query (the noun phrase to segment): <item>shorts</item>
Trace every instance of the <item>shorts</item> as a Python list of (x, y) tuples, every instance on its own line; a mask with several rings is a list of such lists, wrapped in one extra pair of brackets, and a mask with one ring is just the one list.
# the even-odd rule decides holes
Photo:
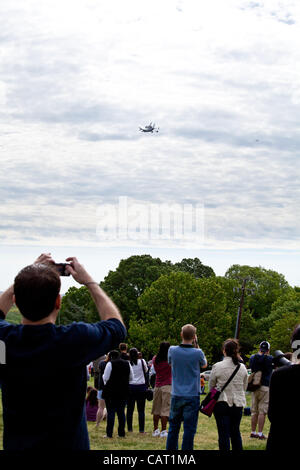
[(156, 387), (154, 390), (152, 409), (152, 414), (155, 415), (160, 416), (169, 417), (171, 401), (171, 385), (167, 385), (160, 387)]
[(103, 390), (98, 390), (97, 394), (97, 398), (98, 400), (102, 399), (102, 396)]
[(269, 397), (269, 387), (265, 386), (261, 386), (257, 391), (252, 392), (252, 399), (251, 414), (262, 414), (266, 415), (268, 413)]

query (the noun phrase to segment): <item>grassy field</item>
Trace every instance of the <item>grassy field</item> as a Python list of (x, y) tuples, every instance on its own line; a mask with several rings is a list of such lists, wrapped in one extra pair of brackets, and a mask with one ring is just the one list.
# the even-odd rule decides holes
[[(166, 438), (152, 437), (152, 432), (153, 428), (151, 410), (151, 402), (147, 402), (146, 407), (146, 425), (145, 430), (147, 434), (140, 435), (138, 431), (137, 411), (135, 411), (134, 418), (133, 433), (127, 434), (125, 438), (120, 439), (117, 435), (117, 420), (115, 426), (114, 438), (110, 439), (104, 438), (106, 427), (106, 421), (102, 422), (97, 430), (94, 423), (88, 422), (91, 449), (96, 450), (165, 450)], [(200, 413), (194, 447), (195, 450), (218, 450), (218, 436), (214, 417), (209, 418)], [(241, 428), (244, 450), (261, 450), (265, 449), (266, 441), (260, 441), (256, 439), (250, 439), (250, 416), (243, 416), (241, 424)], [(2, 449), (2, 435), (3, 431), (2, 414), (2, 406), (0, 402), (0, 449)], [(269, 420), (266, 420), (264, 432), (267, 436), (269, 429)], [(250, 394), (247, 394), (247, 401), (250, 405)], [(182, 433), (180, 433), (180, 440), (182, 437)], [(93, 385), (91, 381), (89, 385)]]

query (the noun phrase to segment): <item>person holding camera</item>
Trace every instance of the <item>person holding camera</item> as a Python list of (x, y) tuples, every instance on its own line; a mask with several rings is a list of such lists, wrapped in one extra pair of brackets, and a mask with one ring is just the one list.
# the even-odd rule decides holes
[[(75, 257), (67, 258), (68, 263), (64, 268), (78, 283), (87, 287), (99, 312), (99, 322), (92, 324), (81, 322), (60, 326), (55, 325), (61, 303), (60, 290), (61, 286), (60, 275), (50, 254), (42, 254), (33, 264), (22, 269), (16, 277), (12, 286), (0, 296), (0, 340), (6, 344), (6, 364), (1, 371), (4, 434), (3, 445), (5, 450), (89, 450), (89, 440), (86, 421), (85, 402), (87, 385), (86, 366), (92, 361), (117, 346), (126, 337), (126, 330), (118, 308), (93, 279)], [(14, 325), (4, 320), (14, 301), (22, 316), (22, 324)], [(36, 395), (37, 389), (42, 389), (44, 393)]]
[[(251, 432), (250, 437), (264, 440), (268, 438), (263, 434), (263, 430), (268, 409), (269, 399), (269, 386), (273, 368), (273, 358), (270, 354), (270, 344), (266, 341), (262, 341), (260, 344), (258, 353), (250, 357), (250, 367), (252, 372), (262, 371), (261, 384), (258, 389), (252, 392), (251, 419)], [(258, 427), (258, 433), (255, 431)]]
[(171, 402), (169, 420), (169, 429), (167, 439), (166, 450), (178, 450), (178, 441), (181, 424), (183, 422), (184, 431), (181, 450), (189, 451), (193, 449), (195, 432), (197, 428), (200, 400), (200, 368), (207, 368), (207, 362), (203, 351), (199, 347), (196, 332), (196, 328), (190, 324), (182, 326), (181, 333), (182, 343), (178, 346), (171, 346), (168, 351), (168, 361), (172, 369), (172, 381)]
[[(282, 452), (285, 448), (290, 452), (297, 452), (299, 444), (299, 435), (300, 409), (299, 405), (300, 389), (300, 325), (297, 325), (291, 336), (291, 345), (293, 353), (291, 362), (286, 359), (277, 362), (275, 357), (275, 362), (278, 367), (274, 371), (271, 375), (268, 413), (268, 417), (271, 423), (270, 430), (267, 442), (266, 450), (272, 452)], [(283, 385), (285, 392), (283, 394)], [(281, 364), (288, 364), (282, 366)], [(282, 357), (286, 356), (282, 354)]]

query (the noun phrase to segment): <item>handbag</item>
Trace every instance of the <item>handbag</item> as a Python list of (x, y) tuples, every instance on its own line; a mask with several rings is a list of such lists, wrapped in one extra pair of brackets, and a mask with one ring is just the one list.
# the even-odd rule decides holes
[(239, 363), (227, 381), (219, 391), (216, 387), (213, 387), (205, 398), (201, 403), (200, 406), (199, 411), (209, 417), (211, 417), (215, 406), (221, 394), (234, 377), (238, 371), (240, 367), (240, 363)]

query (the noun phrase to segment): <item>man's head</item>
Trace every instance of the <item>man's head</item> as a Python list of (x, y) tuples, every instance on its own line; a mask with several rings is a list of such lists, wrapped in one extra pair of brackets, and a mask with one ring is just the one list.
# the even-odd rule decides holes
[(110, 361), (113, 361), (118, 359), (119, 357), (120, 356), (118, 351), (117, 350), (113, 350), (109, 352), (108, 356)]
[(193, 325), (189, 324), (183, 326), (181, 332), (181, 336), (183, 340), (188, 342), (192, 342), (195, 337), (196, 333), (196, 329)]
[(260, 352), (264, 353), (268, 353), (270, 350), (270, 343), (269, 343), (266, 341), (262, 341), (259, 346), (259, 348)]
[(121, 353), (126, 353), (127, 351), (127, 344), (125, 343), (120, 343), (119, 345), (119, 349)]
[(21, 270), (16, 277), (14, 283), (14, 288), (15, 302), (23, 317), (33, 322), (37, 322), (47, 317), (56, 310), (59, 311), (60, 301), (59, 295), (61, 284), (59, 273), (50, 265), (44, 264), (32, 264)]

